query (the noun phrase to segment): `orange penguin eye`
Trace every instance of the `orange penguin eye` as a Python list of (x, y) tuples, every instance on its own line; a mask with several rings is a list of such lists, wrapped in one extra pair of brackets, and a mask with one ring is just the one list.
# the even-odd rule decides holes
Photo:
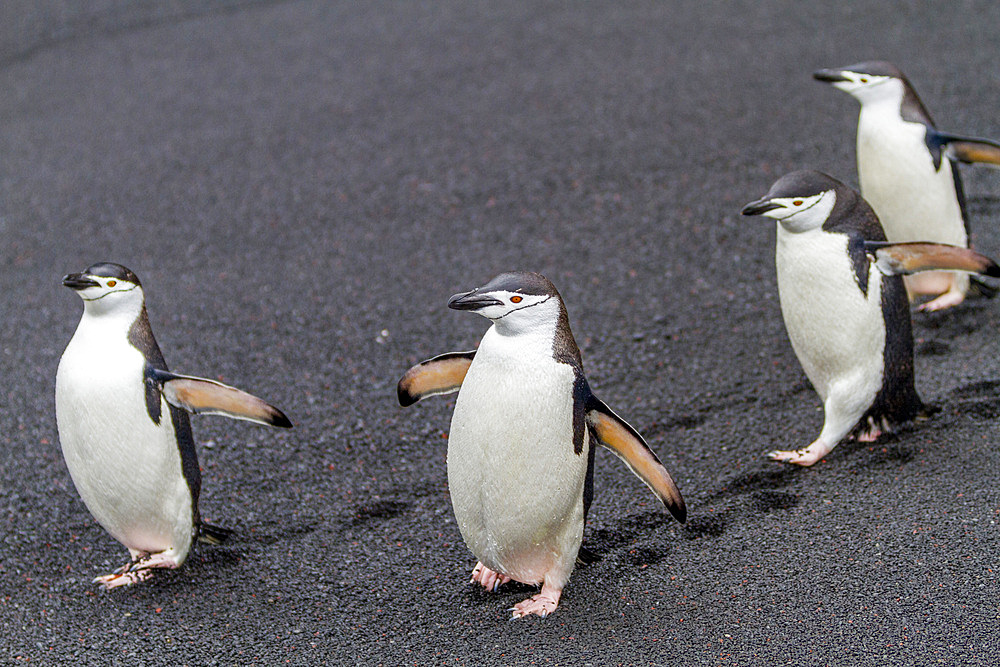
[(793, 200), (793, 205), (797, 206), (801, 206), (803, 204), (803, 200), (795, 200), (794, 202)]
[(113, 287), (117, 284), (115, 280), (111, 280), (107, 282), (107, 286), (109, 287)]
[(513, 303), (519, 303), (523, 300), (521, 296), (514, 296), (509, 300)]
[(864, 77), (863, 76), (860, 80), (861, 83), (866, 83), (868, 82), (868, 78)]

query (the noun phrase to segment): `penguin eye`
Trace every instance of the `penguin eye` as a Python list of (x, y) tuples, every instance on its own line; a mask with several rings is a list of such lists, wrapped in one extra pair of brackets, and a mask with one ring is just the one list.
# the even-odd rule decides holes
[(516, 304), (521, 302), (523, 298), (520, 296), (512, 296), (510, 300), (511, 302)]
[(118, 283), (114, 280), (110, 280), (106, 283), (107, 287), (113, 287)]
[(799, 199), (794, 201), (793, 200), (793, 205), (796, 206), (800, 206), (804, 203), (803, 200)]
[(864, 84), (869, 82), (867, 77), (862, 77), (861, 79), (860, 77), (860, 82)]

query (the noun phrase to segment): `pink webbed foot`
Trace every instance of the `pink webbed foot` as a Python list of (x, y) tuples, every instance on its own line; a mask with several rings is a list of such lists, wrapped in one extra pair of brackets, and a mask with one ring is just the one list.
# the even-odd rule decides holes
[(152, 577), (154, 569), (175, 569), (181, 564), (173, 555), (173, 549), (153, 554), (139, 554), (131, 561), (111, 574), (96, 577), (92, 582), (99, 584), (106, 590), (138, 583), (145, 581)]
[(768, 457), (775, 461), (794, 464), (806, 467), (811, 466), (820, 460), (834, 448), (818, 442), (815, 442), (806, 448), (798, 450), (788, 451), (777, 450), (768, 453)]
[(478, 562), (472, 573), (470, 583), (479, 584), (485, 589), (489, 591), (496, 591), (502, 585), (510, 581), (510, 577), (493, 571), (485, 566), (482, 562)]
[(924, 312), (932, 312), (942, 310), (959, 305), (964, 301), (965, 295), (959, 291), (949, 291), (928, 302), (918, 306), (917, 310)]
[(148, 570), (116, 572), (111, 574), (96, 577), (92, 583), (98, 583), (106, 590), (138, 583), (149, 579), (152, 575), (152, 571)]
[(560, 590), (543, 585), (541, 592), (532, 597), (517, 604), (511, 609), (512, 613), (512, 618), (521, 618), (531, 615), (537, 615), (541, 617), (545, 617), (556, 609), (561, 595), (561, 590)]

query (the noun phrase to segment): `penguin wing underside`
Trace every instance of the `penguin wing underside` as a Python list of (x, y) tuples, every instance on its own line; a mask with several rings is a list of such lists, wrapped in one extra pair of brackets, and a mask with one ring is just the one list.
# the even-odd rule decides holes
[(599, 443), (617, 455), (629, 468), (638, 477), (657, 495), (675, 518), (683, 523), (686, 519), (686, 507), (680, 492), (667, 471), (639, 433), (617, 415), (605, 404), (594, 396), (588, 402), (586, 417), (588, 425)]
[(191, 376), (176, 375), (167, 371), (150, 369), (150, 377), (159, 387), (164, 397), (169, 404), (196, 414), (219, 415), (241, 420), (287, 428), (292, 426), (290, 420), (277, 408), (257, 397), (238, 389), (213, 380)]
[(923, 242), (893, 243), (865, 241), (865, 251), (874, 258), (876, 267), (885, 275), (905, 275), (932, 270), (950, 270), (963, 271), (995, 277), (1000, 277), (1000, 267), (990, 258), (970, 249), (944, 244)]
[(459, 390), (471, 364), (476, 352), (472, 351), (446, 353), (422, 362), (410, 368), (399, 381), (397, 387), (397, 397), (401, 406), (405, 407), (413, 404), (426, 397), (451, 393)]
[(945, 152), (948, 157), (954, 160), (965, 163), (977, 163), (1000, 168), (1000, 143), (986, 139), (967, 137), (934, 131), (933, 141), (939, 145), (945, 147)]

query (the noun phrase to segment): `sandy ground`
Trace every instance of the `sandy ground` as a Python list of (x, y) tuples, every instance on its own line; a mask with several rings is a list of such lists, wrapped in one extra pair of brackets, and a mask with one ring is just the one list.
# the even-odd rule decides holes
[[(854, 184), (854, 101), (810, 79), (815, 68), (884, 57), (906, 70), (942, 129), (1000, 138), (1000, 14), (990, 2), (925, 3), (852, 2), (821, 11), (794, 2), (488, 3), (441, 2), (356, 5), (304, 0), (156, 16), (151, 21), (78, 21), (36, 48), (9, 47), (0, 66), (0, 435), (0, 660), (49, 664), (205, 664), (993, 665), (1000, 655), (999, 521), (1000, 301), (977, 300), (944, 315), (914, 314), (919, 392), (942, 410), (934, 419), (872, 444), (845, 443), (812, 470), (767, 462), (765, 451), (808, 444), (821, 428), (822, 412), (787, 342), (776, 297), (773, 225), (738, 213), (787, 170), (817, 167)], [(475, 346), (487, 322), (446, 308), (447, 297), (511, 268), (541, 271), (562, 290), (594, 391), (647, 436), (685, 495), (691, 517), (684, 527), (607, 451), (597, 455), (596, 496), (584, 540), (602, 559), (575, 572), (555, 616), (510, 622), (506, 609), (531, 592), (517, 585), (488, 595), (465, 584), (474, 559), (463, 544), (451, 512), (444, 467), (451, 400), (446, 396), (403, 410), (395, 402), (394, 383), (410, 364), (435, 354)], [(59, 277), (102, 259), (124, 263), (144, 279), (152, 325), (173, 370), (224, 379), (284, 407), (297, 426), (287, 433), (210, 417), (194, 419), (204, 477), (202, 513), (236, 532), (224, 547), (199, 547), (183, 568), (127, 590), (100, 592), (90, 579), (120, 565), (126, 552), (95, 523), (73, 489), (57, 443), (53, 394), (56, 365), (82, 310)], [(1000, 257), (1000, 173), (965, 169), (976, 245)]]

